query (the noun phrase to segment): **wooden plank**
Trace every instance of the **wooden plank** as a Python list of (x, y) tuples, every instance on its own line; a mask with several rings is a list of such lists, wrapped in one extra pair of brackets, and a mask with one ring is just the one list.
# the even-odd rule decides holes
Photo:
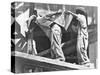
[[(54, 59), (49, 59), (50, 58), (40, 57), (40, 56), (35, 56), (35, 55), (26, 54), (26, 53), (18, 52), (18, 51), (12, 52), (12, 56), (15, 56), (15, 60), (18, 62), (17, 60), (19, 60), (20, 59), (20, 61), (22, 61), (23, 63), (26, 63), (34, 66), (40, 66), (41, 67), (50, 69), (51, 71), (56, 71), (56, 70), (82, 70), (82, 69), (92, 69), (95, 68), (93, 66), (92, 67), (85, 67), (80, 65), (72, 64), (71, 63), (67, 63), (67, 62), (59, 61)], [(18, 59), (16, 60), (16, 59)]]
[(38, 56), (42, 56), (50, 52), (51, 49), (46, 49), (48, 50), (45, 50), (37, 54)]

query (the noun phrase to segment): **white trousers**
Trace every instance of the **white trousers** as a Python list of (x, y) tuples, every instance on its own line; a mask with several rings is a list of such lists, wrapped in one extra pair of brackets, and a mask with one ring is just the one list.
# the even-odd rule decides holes
[(65, 59), (61, 46), (61, 27), (59, 27), (56, 23), (51, 29), (51, 48), (53, 51), (57, 59), (58, 58), (62, 58), (64, 61)]
[(77, 55), (79, 64), (83, 64), (89, 62), (90, 62), (90, 61), (87, 54), (88, 42), (88, 38), (83, 35), (78, 35), (77, 42)]

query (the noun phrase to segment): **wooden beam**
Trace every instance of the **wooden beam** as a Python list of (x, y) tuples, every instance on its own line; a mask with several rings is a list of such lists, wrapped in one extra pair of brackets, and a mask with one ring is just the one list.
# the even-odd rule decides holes
[(38, 56), (42, 56), (50, 52), (51, 49), (46, 49), (48, 50), (45, 50), (37, 54)]
[(39, 56), (32, 55), (20, 52), (17, 51), (13, 52), (12, 51), (12, 56), (15, 56), (15, 63), (18, 62), (19, 62), (18, 66), (19, 65), (22, 63), (23, 64), (28, 64), (32, 66), (36, 66), (44, 68), (46, 68), (52, 71), (63, 70), (75, 70), (88, 69), (92, 69), (95, 67), (93, 66), (89, 67), (85, 67), (80, 65), (73, 64), (61, 61), (60, 61), (53, 59), (43, 57)]

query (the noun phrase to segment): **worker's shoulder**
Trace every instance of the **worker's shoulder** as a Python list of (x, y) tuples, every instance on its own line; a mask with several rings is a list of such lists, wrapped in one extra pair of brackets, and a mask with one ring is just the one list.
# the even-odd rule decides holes
[(78, 14), (78, 17), (77, 18), (80, 22), (85, 23), (86, 21), (86, 17), (84, 15)]
[(79, 19), (85, 19), (85, 16), (80, 14), (77, 15)]

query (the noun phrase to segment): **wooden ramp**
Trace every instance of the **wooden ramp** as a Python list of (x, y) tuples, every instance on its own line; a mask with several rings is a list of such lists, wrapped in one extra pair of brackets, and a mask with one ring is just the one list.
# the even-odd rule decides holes
[(93, 69), (94, 67), (94, 65), (93, 65), (90, 67), (86, 67), (78, 65), (65, 62), (56, 60), (55, 59), (51, 59), (39, 56), (32, 55), (20, 52), (16, 51), (14, 52), (12, 52), (12, 62), (13, 66), (12, 64), (13, 68), (12, 66), (12, 72), (18, 73), (22, 73), (29, 72), (27, 70), (36, 68), (37, 67), (38, 67), (43, 69), (45, 69), (40, 72), (45, 71), (54, 71), (69, 70), (74, 70), (89, 69)]

